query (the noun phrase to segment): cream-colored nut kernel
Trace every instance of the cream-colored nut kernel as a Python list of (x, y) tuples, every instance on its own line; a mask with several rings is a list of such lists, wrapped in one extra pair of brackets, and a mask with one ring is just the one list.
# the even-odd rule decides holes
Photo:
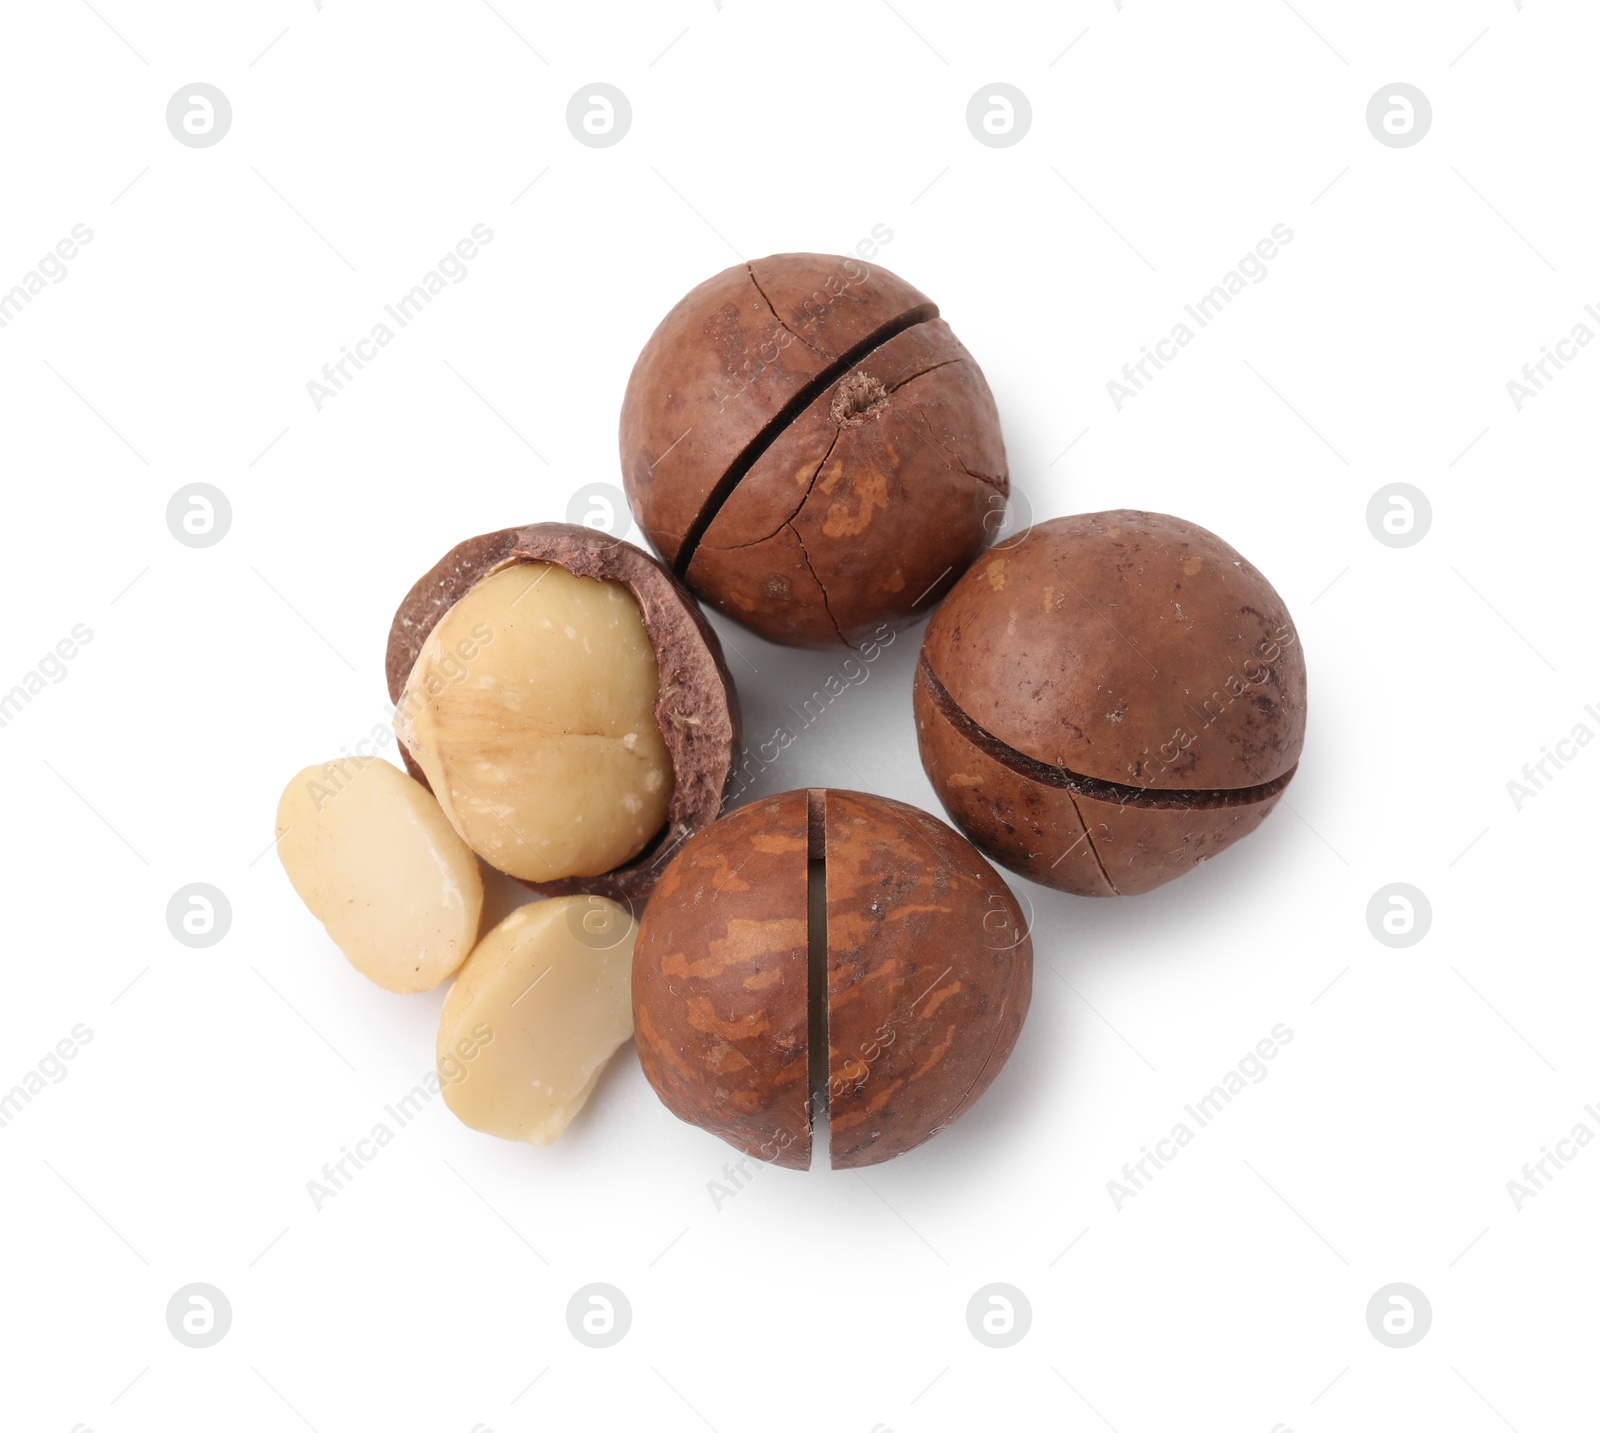
[(476, 941), (483, 897), (482, 877), (475, 857), (449, 825), (429, 791), (398, 768), (380, 759), (344, 758), (301, 771), (284, 790), (276, 812), (277, 852), (296, 892), (356, 969), (387, 990), (406, 994), (432, 989), (458, 969)]
[(449, 991), (442, 1010), (436, 1048), (438, 1074), (446, 1104), (469, 1127), (507, 1139), (542, 1145), (551, 1143), (585, 1104), (609, 1058), (632, 1037), (631, 969), (637, 927), (625, 908), (599, 896), (581, 895), (538, 902), (517, 909), (479, 941)]
[(531, 882), (600, 875), (633, 859), (663, 827), (673, 791), (672, 761), (653, 714), (660, 688), (657, 660), (637, 602), (623, 584), (575, 576), (552, 564), (518, 562), (479, 581), (441, 618), (416, 658), (395, 716), (395, 730), (425, 775), (449, 821), (473, 849), (498, 870)]

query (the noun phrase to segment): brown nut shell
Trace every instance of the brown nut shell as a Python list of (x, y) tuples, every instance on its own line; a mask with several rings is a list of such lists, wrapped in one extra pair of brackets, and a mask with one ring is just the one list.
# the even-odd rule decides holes
[[(632, 861), (601, 875), (522, 883), (542, 895), (593, 894), (624, 902), (647, 899), (665, 867), (665, 858), (684, 838), (715, 820), (733, 777), (740, 749), (740, 716), (737, 695), (717, 638), (688, 592), (647, 552), (593, 529), (571, 524), (541, 523), (482, 535), (457, 544), (410, 589), (392, 621), (386, 656), (386, 678), (391, 701), (399, 704), (413, 665), (437, 622), (481, 579), (515, 562), (550, 563), (577, 576), (622, 583), (637, 601), (658, 660), (660, 691), (654, 715), (674, 765), (674, 788), (663, 833)], [(426, 786), (426, 778), (402, 744), (401, 753), (409, 772)]]
[(814, 648), (856, 642), (884, 623), (893, 628), (936, 600), (980, 552), (1006, 504), (1008, 481), (997, 413), (983, 374), (926, 297), (887, 271), (854, 259), (790, 253), (732, 267), (691, 291), (661, 322), (634, 366), (623, 408), (620, 437), (625, 485), (640, 527), (697, 595), (771, 640)]
[(915, 684), (914, 703), (923, 764), (951, 819), (991, 858), (1042, 883), (1080, 894), (1134, 894), (1171, 880), (1255, 829), (1272, 809), (1294, 772), (1304, 741), (1306, 681), (1303, 655), (1286, 608), (1265, 577), (1222, 540), (1191, 522), (1160, 514), (1121, 511), (1057, 519), (1036, 526), (974, 564), (929, 623)]
[(951, 820), (983, 851), (1012, 870), (1038, 883), (1080, 895), (1140, 894), (1175, 878), (1254, 830), (1276, 804), (1289, 776), (1278, 777), (1273, 789), (1226, 794), (1234, 799), (1203, 804), (1189, 793), (1157, 793), (1083, 779), (1023, 757), (974, 727), (944, 695), (924, 663), (918, 662), (912, 700), (924, 768), (941, 773), (934, 786)]
[(664, 1105), (681, 1119), (712, 1132), (747, 1154), (790, 1168), (810, 1167), (808, 1040), (807, 796), (795, 790), (739, 809), (684, 844), (665, 869), (641, 924), (633, 970), (635, 1032), (641, 1065)]
[[(827, 1101), (833, 1168), (861, 1167), (882, 1162), (919, 1145), (955, 1120), (987, 1090), (1016, 1042), (1031, 996), (1032, 946), (1021, 909), (1005, 884), (968, 843), (938, 819), (905, 804), (859, 792), (794, 791), (744, 807), (688, 841), (665, 873), (641, 924), (634, 965), (635, 1026), (643, 1071), (669, 1110), (751, 1155), (792, 1168), (809, 1167), (812, 1100)], [(808, 914), (808, 872), (821, 868), (823, 901)], [(826, 1056), (811, 1047), (812, 1032), (826, 1029)]]
[(1031, 998), (1032, 946), (1022, 911), (1003, 881), (966, 840), (936, 818), (910, 805), (857, 792), (825, 791), (829, 1117), (833, 1168), (856, 1168), (883, 1162), (931, 1138), (971, 1107), (997, 1075), (1015, 1044)]

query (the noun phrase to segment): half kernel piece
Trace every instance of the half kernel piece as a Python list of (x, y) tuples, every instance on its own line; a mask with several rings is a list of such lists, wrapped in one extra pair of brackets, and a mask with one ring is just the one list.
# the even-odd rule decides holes
[(516, 910), (479, 941), (444, 1000), (436, 1048), (438, 1072), (446, 1104), (469, 1127), (504, 1138), (539, 1145), (551, 1144), (585, 1104), (609, 1058), (632, 1036), (631, 969), (637, 928), (628, 910), (600, 896), (574, 896), (533, 903)]
[(406, 766), (432, 789), (455, 830), (487, 862), (545, 895), (596, 894), (625, 901), (647, 897), (667, 852), (717, 816), (740, 754), (737, 700), (717, 641), (688, 592), (656, 561), (638, 549), (585, 526), (541, 524), (479, 536), (458, 545), (413, 587), (395, 615), (386, 670)]
[(620, 583), (580, 577), (546, 563), (518, 563), (482, 578), (445, 614), (422, 646), (395, 715), (396, 731), (423, 770), (449, 821), (468, 844), (496, 868), (525, 881), (600, 875), (634, 858), (664, 825), (673, 787), (672, 761), (652, 713), (659, 696), (658, 668), (638, 604)]
[(276, 811), (277, 852), (298, 895), (356, 969), (383, 988), (400, 994), (430, 990), (457, 970), (477, 940), (483, 893), (479, 865), (425, 788), (392, 765), (379, 759), (344, 758), (301, 771), (285, 788)]

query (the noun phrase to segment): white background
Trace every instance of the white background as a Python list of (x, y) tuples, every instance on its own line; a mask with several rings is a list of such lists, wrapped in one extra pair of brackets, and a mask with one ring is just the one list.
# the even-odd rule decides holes
[[(1519, 412), (1505, 385), (1597, 305), (1593, 9), (1574, 0), (1013, 3), (539, 4), (59, 4), (6, 7), (2, 288), (82, 222), (95, 237), (0, 336), (6, 514), (0, 689), (82, 622), (94, 638), (0, 735), (8, 931), (0, 1090), (81, 1022), (94, 1038), (0, 1134), (0, 1423), (22, 1430), (860, 1429), (1546, 1429), (1592, 1427), (1599, 1149), (1586, 1149), (1518, 1211), (1505, 1185), (1600, 1102), (1592, 900), (1600, 748), (1588, 747), (1518, 811), (1505, 784), (1598, 705), (1593, 594), (1595, 350), (1587, 349)], [(409, 584), (460, 538), (565, 515), (578, 487), (617, 480), (616, 411), (637, 348), (683, 290), (738, 258), (791, 249), (846, 253), (878, 223), (893, 231), (878, 258), (935, 298), (997, 392), (1015, 485), (1037, 517), (1125, 506), (1177, 512), (1222, 534), (1271, 576), (1296, 618), (1311, 672), (1310, 725), (1300, 774), (1262, 832), (1179, 882), (1137, 899), (1080, 900), (1012, 880), (1035, 912), (1035, 1003), (1012, 1061), (977, 1109), (932, 1144), (864, 1175), (765, 1171), (719, 1208), (708, 1192), (730, 1151), (660, 1108), (628, 1048), (557, 1146), (523, 1149), (462, 1128), (437, 1101), (319, 1212), (305, 1186), (428, 1070), (440, 996), (394, 997), (357, 977), (297, 901), (268, 846), (280, 786), (387, 718), (381, 663), (390, 615)], [(757, 790), (860, 785), (931, 807), (909, 716), (914, 630), (787, 752)], [(1295, 234), (1268, 272), (1120, 412), (1105, 385), (1279, 222)], [(469, 272), (319, 413), (305, 387), (478, 222), (494, 232)], [(1295, 1038), (1248, 1091), (1119, 1212), (1106, 1184), (1280, 1021)], [(755, 740), (786, 720), (832, 665), (722, 624)], [(1433, 128), (1414, 148), (1386, 148), (1365, 127), (1368, 97), (1398, 79), (1429, 95)], [(197, 80), (228, 94), (233, 128), (215, 148), (180, 146), (163, 121), (169, 96)], [(564, 123), (569, 96), (597, 79), (628, 94), (633, 128), (610, 149), (580, 146)], [(564, 1320), (570, 1294), (596, 1280), (626, 1291), (634, 1324), (610, 1350), (580, 1346)], [(968, 98), (998, 80), (1030, 96), (1033, 128), (1012, 148), (985, 148), (965, 128)], [(1434, 510), (1425, 540), (1395, 551), (1368, 532), (1367, 500), (1391, 480), (1420, 486)], [(222, 1288), (234, 1309), (227, 1337), (195, 1351), (167, 1332), (167, 1299), (194, 1280)], [(1033, 1325), (1012, 1349), (985, 1348), (967, 1331), (967, 1299), (994, 1280), (1025, 1291)], [(205, 951), (168, 935), (167, 899), (196, 880), (226, 891), (232, 929)], [(168, 534), (167, 500), (195, 480), (228, 494), (233, 526), (205, 551)], [(1395, 1280), (1426, 1292), (1433, 1327), (1405, 1351), (1368, 1333), (1368, 1297)], [(1368, 933), (1367, 900), (1395, 880), (1427, 893), (1432, 929), (1401, 951)]]

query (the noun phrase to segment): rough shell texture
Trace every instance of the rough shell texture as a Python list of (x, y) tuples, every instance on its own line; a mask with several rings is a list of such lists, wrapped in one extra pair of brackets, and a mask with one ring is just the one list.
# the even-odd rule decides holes
[(660, 323), (636, 361), (624, 403), (620, 435), (624, 479), (639, 526), (694, 591), (732, 617), (773, 640), (801, 646), (834, 646), (927, 609), (982, 549), (1004, 509), (1008, 486), (998, 415), (982, 373), (925, 296), (887, 271), (854, 259), (791, 253), (732, 267), (693, 289)]
[(685, 843), (667, 867), (641, 923), (633, 970), (634, 1021), (639, 1057), (647, 1077), (669, 1110), (753, 1156), (790, 1168), (809, 1168), (807, 826), (807, 793), (794, 791), (741, 808)]
[[(934, 1136), (973, 1104), (997, 1075), (1017, 1039), (1031, 996), (1032, 948), (1023, 915), (1009, 889), (966, 841), (935, 818), (904, 804), (856, 792), (794, 791), (744, 807), (689, 841), (670, 865), (641, 923), (634, 970), (635, 1022), (642, 1068), (669, 1110), (749, 1154), (792, 1168), (808, 1167), (811, 1065), (808, 1023), (812, 1001), (826, 1000), (826, 1083), (834, 1168), (880, 1163)], [(825, 976), (813, 986), (808, 968), (807, 862), (820, 858), (825, 868)]]
[(1006, 885), (968, 842), (936, 818), (905, 804), (856, 792), (826, 791), (827, 972), (831, 1162), (836, 1169), (881, 1163), (926, 1141), (970, 1108), (997, 1075), (1015, 1044), (1031, 998), (1032, 948), (1023, 914)]
[[(590, 893), (625, 902), (646, 899), (664, 868), (665, 858), (684, 837), (715, 820), (735, 770), (741, 743), (738, 698), (717, 638), (687, 591), (650, 554), (593, 529), (547, 522), (490, 533), (461, 542), (415, 584), (397, 609), (388, 640), (386, 672), (390, 700), (398, 704), (419, 652), (438, 621), (479, 579), (514, 562), (550, 562), (578, 576), (623, 583), (638, 602), (659, 663), (660, 693), (654, 714), (673, 761), (675, 788), (662, 836), (632, 861), (602, 876), (524, 883), (544, 896)], [(407, 770), (426, 786), (426, 778), (402, 746)]]
[[(1055, 519), (1035, 526), (973, 565), (930, 621), (923, 648), (930, 669), (964, 712), (996, 738), (1034, 760), (1100, 780), (1167, 789), (1216, 790), (1258, 786), (1293, 769), (1303, 744), (1306, 691), (1304, 662), (1287, 609), (1266, 578), (1221, 539), (1195, 524), (1162, 514), (1117, 511)], [(1183, 730), (1197, 739), (1171, 757), (1162, 751)]]
[(1217, 796), (1205, 804), (1190, 793), (1156, 793), (1083, 779), (1027, 759), (972, 727), (939, 690), (923, 662), (919, 663), (912, 696), (921, 757), (949, 817), (990, 857), (1036, 882), (1079, 895), (1137, 895), (1175, 878), (1253, 831), (1276, 805), (1288, 775), (1265, 788)]
[(1167, 515), (1122, 511), (1058, 519), (1038, 525), (975, 563), (929, 622), (913, 696), (923, 763), (948, 814), (989, 856), (1035, 880), (1083, 895), (1144, 892), (1182, 873), (1252, 831), (1270, 811), (1295, 770), (1305, 737), (1306, 681), (1303, 655), (1286, 608), (1265, 577), (1218, 537), (1193, 524)]

